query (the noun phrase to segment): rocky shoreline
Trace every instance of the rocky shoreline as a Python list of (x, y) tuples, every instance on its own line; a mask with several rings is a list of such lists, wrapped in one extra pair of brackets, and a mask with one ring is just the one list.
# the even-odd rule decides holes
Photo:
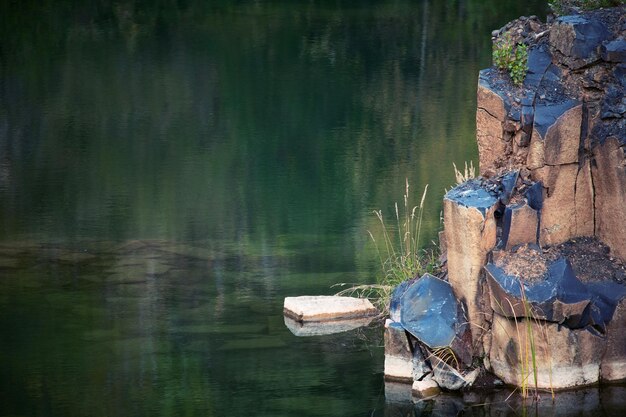
[[(513, 85), (508, 74), (491, 67), (480, 72), (477, 93), (477, 136), (481, 176), (455, 187), (444, 196), (444, 231), (441, 240), (447, 262), (442, 277), (427, 276), (398, 287), (393, 297), (391, 317), (385, 328), (385, 380), (413, 384), (413, 397), (424, 398), (442, 390), (457, 390), (503, 383), (542, 389), (562, 389), (626, 379), (626, 107), (626, 6), (571, 15), (549, 18), (545, 24), (535, 17), (521, 18), (492, 33), (495, 42), (503, 35), (528, 47), (528, 70), (521, 86)], [(533, 363), (527, 362), (532, 348)]]

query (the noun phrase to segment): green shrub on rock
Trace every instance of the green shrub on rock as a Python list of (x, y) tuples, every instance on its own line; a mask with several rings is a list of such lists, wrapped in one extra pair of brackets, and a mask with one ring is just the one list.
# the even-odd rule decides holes
[(521, 86), (525, 77), (527, 70), (528, 51), (526, 44), (515, 44), (507, 32), (494, 43), (493, 52), (493, 63), (499, 70), (508, 72), (514, 84)]

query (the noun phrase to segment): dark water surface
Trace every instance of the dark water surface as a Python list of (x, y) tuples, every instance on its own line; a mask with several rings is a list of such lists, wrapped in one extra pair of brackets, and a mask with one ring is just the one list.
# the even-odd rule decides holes
[(374, 208), (393, 214), (393, 201), (401, 201), (406, 177), (411, 185), (411, 199), (418, 204), (423, 186), (430, 184), (421, 243), (427, 244), (438, 230), (443, 190), (454, 182), (452, 164), (476, 159), (474, 124), (477, 72), (490, 64), (490, 32), (520, 14), (544, 14), (544, 1), (221, 1), (4, 1), (0, 3), (0, 414), (19, 416), (114, 416), (163, 415), (345, 416), (429, 414), (437, 412), (385, 403), (380, 327), (332, 336), (296, 338), (283, 326), (282, 305), (284, 296), (334, 293), (336, 282), (374, 283), (377, 261), (366, 231), (377, 228)]

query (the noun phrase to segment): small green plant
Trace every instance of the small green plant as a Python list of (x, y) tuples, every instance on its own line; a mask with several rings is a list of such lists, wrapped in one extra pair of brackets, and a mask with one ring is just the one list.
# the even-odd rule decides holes
[[(409, 198), (409, 183), (406, 179), (404, 199), (404, 213), (400, 212), (396, 201), (395, 206), (395, 217), (397, 234), (387, 226), (382, 210), (374, 211), (381, 227), (379, 233), (375, 234), (368, 230), (368, 234), (375, 246), (381, 269), (376, 284), (352, 286), (339, 292), (337, 295), (354, 295), (371, 300), (384, 315), (388, 314), (389, 302), (393, 291), (397, 285), (404, 281), (426, 273), (435, 273), (439, 270), (438, 255), (436, 249), (423, 249), (420, 245), (421, 231), (423, 219), (424, 204), (428, 188), (428, 184), (424, 189), (419, 206), (410, 207)], [(348, 284), (337, 284), (342, 286)]]
[(514, 84), (521, 86), (524, 80), (527, 70), (528, 52), (527, 47), (524, 43), (514, 44), (509, 33), (506, 33), (495, 42), (492, 55), (494, 64), (499, 70), (508, 72)]

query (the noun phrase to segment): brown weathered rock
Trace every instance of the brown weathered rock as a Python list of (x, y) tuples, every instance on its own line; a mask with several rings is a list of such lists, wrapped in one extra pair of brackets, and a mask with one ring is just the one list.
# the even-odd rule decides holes
[(594, 236), (595, 209), (594, 206), (594, 187), (591, 175), (591, 169), (589, 160), (586, 160), (579, 165), (579, 169), (577, 175), (575, 189), (575, 204), (576, 236)]
[(593, 236), (596, 217), (594, 205), (594, 183), (592, 179), (589, 161), (584, 161), (579, 167), (578, 163), (553, 166), (547, 165), (533, 171), (531, 177), (536, 181), (541, 181), (544, 187), (544, 196), (540, 219), (540, 245), (552, 245), (560, 243), (577, 236)]
[(447, 262), (447, 246), (446, 242), (445, 231), (443, 230), (438, 233), (439, 246), (440, 258), (439, 258), (441, 263), (443, 263)]
[(606, 330), (607, 336), (607, 345), (605, 354), (602, 358), (601, 367), (601, 379), (607, 381), (618, 381), (626, 379), (626, 299), (622, 299), (618, 304), (613, 315), (612, 319), (607, 326)]
[(544, 143), (543, 139), (537, 130), (533, 130), (529, 146), (526, 163), (527, 168), (533, 170), (541, 168), (545, 165), (545, 156)]
[(595, 192), (595, 213), (596, 235), (609, 246), (614, 253), (624, 261), (626, 260), (626, 161), (623, 149), (616, 138), (609, 138), (603, 144), (593, 148), (594, 161), (592, 165), (592, 173)]
[(502, 121), (494, 117), (486, 111), (479, 108), (476, 113), (477, 135), (477, 141), (479, 152), (479, 165), (480, 173), (483, 174), (488, 170), (493, 170), (499, 160), (507, 153), (508, 145), (503, 138), (503, 132), (501, 124)]
[(495, 198), (486, 202), (482, 208), (465, 205), (460, 201), (451, 196), (452, 190), (444, 198), (444, 224), (446, 233), (448, 264), (448, 278), (457, 299), (466, 305), (473, 342), (479, 341), (485, 322), (485, 315), (488, 311), (488, 306), (483, 305), (483, 299), (479, 284), (480, 274), (488, 252), (495, 247), (497, 230), (494, 215), (498, 202)]
[(392, 322), (388, 320), (385, 325), (384, 341), (385, 347), (384, 374), (385, 381), (408, 383), (412, 383), (413, 379), (413, 353), (411, 352), (410, 343), (406, 331), (396, 323)]
[[(559, 389), (598, 383), (600, 376), (600, 362), (606, 346), (606, 340), (584, 329), (572, 330), (554, 323), (538, 322), (527, 319), (512, 320), (494, 313), (492, 329), (492, 343), (490, 353), (490, 360), (493, 372), (504, 381), (509, 384), (521, 386), (524, 382), (534, 387), (533, 367), (530, 357), (530, 342), (528, 326), (534, 341), (538, 389)], [(524, 365), (525, 373), (521, 372), (522, 359), (527, 361)]]
[(546, 165), (556, 165), (574, 163), (578, 161), (582, 116), (582, 105), (578, 105), (566, 111), (558, 117), (554, 124), (548, 128), (544, 140), (544, 160)]
[(477, 107), (486, 111), (493, 117), (498, 120), (504, 121), (506, 114), (505, 104), (501, 97), (485, 83), (479, 80), (477, 91)]
[(506, 239), (505, 249), (508, 250), (520, 244), (533, 243), (537, 243), (537, 236), (539, 219), (537, 211), (533, 209), (525, 202), (520, 204), (507, 207), (505, 214), (505, 222), (503, 234), (503, 239)]
[(504, 131), (503, 124), (506, 120), (506, 111), (503, 99), (494, 91), (490, 87), (483, 79), (479, 79), (477, 91), (477, 111), (476, 116), (477, 136), (477, 140), (479, 151), (479, 167), (482, 175), (488, 170), (494, 170), (494, 168), (507, 152), (509, 146), (504, 139)]
[(540, 224), (540, 245), (551, 245), (563, 242), (577, 235), (575, 190), (578, 171), (578, 164), (568, 164), (570, 165), (546, 166), (533, 172), (534, 180), (543, 182), (544, 188), (544, 198)]

